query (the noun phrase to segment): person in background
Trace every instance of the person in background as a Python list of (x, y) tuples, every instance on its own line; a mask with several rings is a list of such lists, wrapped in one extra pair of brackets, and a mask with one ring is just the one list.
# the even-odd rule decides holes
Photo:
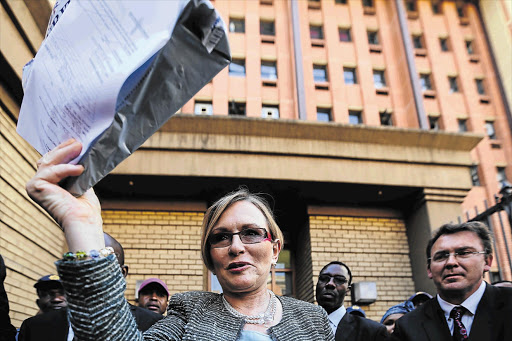
[(137, 300), (138, 306), (152, 311), (159, 314), (164, 315), (168, 304), (169, 291), (167, 285), (161, 280), (157, 278), (148, 278), (142, 282), (139, 288), (138, 292), (138, 296)]
[(389, 334), (392, 334), (394, 330), (396, 321), (402, 317), (407, 313), (415, 309), (414, 304), (410, 301), (405, 301), (393, 306), (386, 311), (381, 320), (380, 323), (385, 326)]
[(43, 314), (48, 312), (52, 310), (57, 310), (66, 309), (68, 304), (66, 296), (59, 276), (54, 274), (50, 274), (40, 278), (34, 285), (36, 289), (38, 297), (36, 303), (39, 308), (38, 314)]
[(69, 341), (73, 340), (74, 333), (68, 320), (67, 313), (68, 302), (59, 275), (50, 274), (42, 277), (34, 284), (37, 292), (38, 298), (36, 302), (39, 308), (38, 314), (23, 321), (18, 336), (18, 341), (43, 341), (47, 340), (64, 341)]
[(347, 308), (346, 307), (346, 312), (349, 314), (353, 314), (358, 316), (366, 318), (366, 314), (364, 310), (360, 307), (358, 305), (354, 305)]
[(492, 285), (500, 287), (508, 287), (512, 288), (512, 281), (505, 280), (501, 280), (493, 283)]
[(4, 286), (4, 282), (6, 277), (6, 267), (2, 256), (0, 254), (0, 341), (14, 341), (17, 333), (16, 329), (11, 323), (9, 315), (9, 304), (7, 294)]
[[(61, 144), (37, 161), (38, 170), (26, 186), (28, 195), (51, 215), (62, 227), (70, 250), (56, 263), (70, 302), (70, 314), (76, 338), (80, 340), (205, 340), (258, 340), (287, 341), (334, 340), (325, 311), (316, 305), (288, 297), (277, 296), (267, 288), (267, 279), (272, 266), (276, 264), (284, 241), (283, 236), (266, 201), (262, 198), (242, 188), (220, 198), (205, 212), (201, 233), (201, 253), (205, 266), (216, 275), (222, 288), (223, 294), (208, 292), (188, 292), (173, 295), (170, 300), (167, 316), (153, 326), (142, 335), (129, 312), (129, 306), (124, 296), (126, 284), (112, 250), (105, 247), (100, 202), (91, 188), (78, 199), (57, 184), (66, 178), (80, 175), (84, 170), (83, 166), (68, 163), (80, 154), (83, 145), (72, 139)], [(94, 314), (84, 313), (94, 310)]]
[(417, 292), (410, 297), (409, 297), (408, 301), (412, 302), (415, 308), (416, 308), (432, 298), (432, 297), (433, 296), (426, 292), (418, 291), (420, 292)]
[(492, 262), (492, 237), (487, 226), (479, 222), (467, 222), (459, 224), (445, 224), (438, 229), (430, 240), (426, 248), (427, 262), (427, 275), (432, 279), (437, 290), (438, 295), (396, 321), (393, 339), (416, 341), (439, 340), (476, 340), (495, 341), (512, 340), (512, 329), (510, 323), (512, 319), (512, 288), (501, 288), (486, 284), (483, 280), (484, 273), (490, 270)]
[(336, 341), (362, 341), (385, 340), (388, 334), (385, 327), (374, 321), (352, 314), (348, 314), (343, 304), (346, 295), (350, 287), (352, 280), (351, 272), (348, 266), (341, 262), (333, 261), (324, 266), (320, 272), (316, 287), (316, 299), (319, 305), (323, 307), (329, 315), (329, 326), (334, 331)]
[[(137, 329), (141, 331), (146, 331), (154, 324), (158, 321), (164, 317), (162, 315), (135, 305), (129, 304), (129, 308), (131, 313), (135, 319), (137, 325)], [(126, 278), (128, 274), (129, 270), (129, 266), (125, 264), (125, 256), (124, 249), (120, 243), (108, 233), (103, 233), (104, 237), (105, 247), (111, 247), (114, 251), (118, 263), (124, 278)]]

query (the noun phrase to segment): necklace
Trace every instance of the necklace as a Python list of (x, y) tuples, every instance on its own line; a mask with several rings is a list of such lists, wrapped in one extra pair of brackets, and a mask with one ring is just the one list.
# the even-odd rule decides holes
[(274, 320), (274, 316), (276, 312), (277, 304), (277, 299), (275, 295), (272, 291), (268, 290), (270, 297), (269, 303), (265, 312), (257, 315), (246, 315), (239, 312), (234, 308), (230, 304), (225, 298), (226, 297), (222, 296), (223, 303), (227, 310), (233, 315), (239, 318), (242, 318), (245, 322), (249, 324), (266, 325), (270, 324)]

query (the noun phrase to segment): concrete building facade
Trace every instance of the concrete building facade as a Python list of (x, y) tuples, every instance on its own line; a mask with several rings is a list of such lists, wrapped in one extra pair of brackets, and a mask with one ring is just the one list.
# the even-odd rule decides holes
[[(130, 269), (126, 298), (133, 302), (137, 283), (150, 276), (164, 279), (172, 293), (193, 290), (219, 290), (214, 276), (206, 270), (200, 259), (200, 227), (205, 209), (219, 197), (243, 185), (252, 191), (265, 193), (285, 234), (285, 247), (277, 266), (269, 276), (269, 286), (278, 293), (314, 302), (314, 284), (322, 266), (333, 259), (345, 262), (351, 267), (355, 282), (369, 281), (377, 284), (378, 301), (364, 307), (370, 318), (378, 320), (389, 306), (405, 299), (417, 290), (435, 291), (426, 274), (425, 245), (432, 231), (444, 223), (485, 210), (484, 199), (492, 204), (503, 178), (511, 179), (512, 141), (503, 89), (493, 51), (489, 49), (480, 2), (465, 1), (333, 0), (311, 1), (274, 0), (235, 1), (213, 0), (228, 26), (233, 63), (217, 76), (141, 147), (95, 187), (102, 203), (105, 229), (123, 244)], [(1, 3), (0, 52), (0, 119), (0, 252), (8, 264), (7, 286), (14, 323), (19, 326), (24, 319), (36, 313), (34, 282), (41, 276), (55, 271), (53, 263), (66, 249), (63, 234), (53, 221), (27, 197), (23, 185), (33, 175), (38, 154), (14, 131), (22, 99), (21, 72), (23, 65), (34, 56), (43, 38), (51, 7), (42, 1), (5, 1)], [(512, 279), (508, 248), (512, 241), (508, 224), (505, 230), (495, 229), (498, 260), (487, 279)]]

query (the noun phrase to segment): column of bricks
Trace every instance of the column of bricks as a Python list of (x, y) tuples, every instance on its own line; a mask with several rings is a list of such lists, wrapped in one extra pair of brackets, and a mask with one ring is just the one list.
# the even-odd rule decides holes
[(143, 211), (104, 210), (102, 213), (104, 221), (104, 230), (115, 238), (123, 245), (125, 252), (125, 264), (129, 266), (129, 274), (127, 278), (127, 290), (125, 296), (130, 302), (134, 302), (136, 283), (150, 277), (157, 277), (163, 280), (168, 286), (171, 295), (175, 293), (194, 290), (205, 290), (205, 277), (206, 271), (201, 259), (200, 250), (200, 232), (203, 213), (199, 212), (165, 212)]
[[(318, 273), (324, 265), (331, 261), (340, 261), (345, 263), (350, 267), (354, 282), (369, 281), (376, 282), (378, 299), (375, 303), (367, 306), (361, 306), (367, 314), (368, 318), (378, 321), (389, 307), (407, 299), (414, 291), (405, 224), (401, 219), (393, 218), (356, 217), (344, 216), (310, 215), (310, 224), (311, 244), (313, 271), (313, 280), (316, 285)], [(349, 307), (351, 303), (350, 291), (345, 298), (345, 307)]]

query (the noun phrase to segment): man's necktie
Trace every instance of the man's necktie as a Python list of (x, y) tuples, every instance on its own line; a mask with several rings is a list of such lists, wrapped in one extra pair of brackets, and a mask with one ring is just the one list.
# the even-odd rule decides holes
[(465, 326), (463, 325), (462, 320), (462, 316), (466, 310), (465, 308), (461, 306), (456, 306), (458, 307), (454, 307), (450, 313), (450, 317), (454, 320), (453, 341), (463, 341), (468, 339), (468, 334)]

